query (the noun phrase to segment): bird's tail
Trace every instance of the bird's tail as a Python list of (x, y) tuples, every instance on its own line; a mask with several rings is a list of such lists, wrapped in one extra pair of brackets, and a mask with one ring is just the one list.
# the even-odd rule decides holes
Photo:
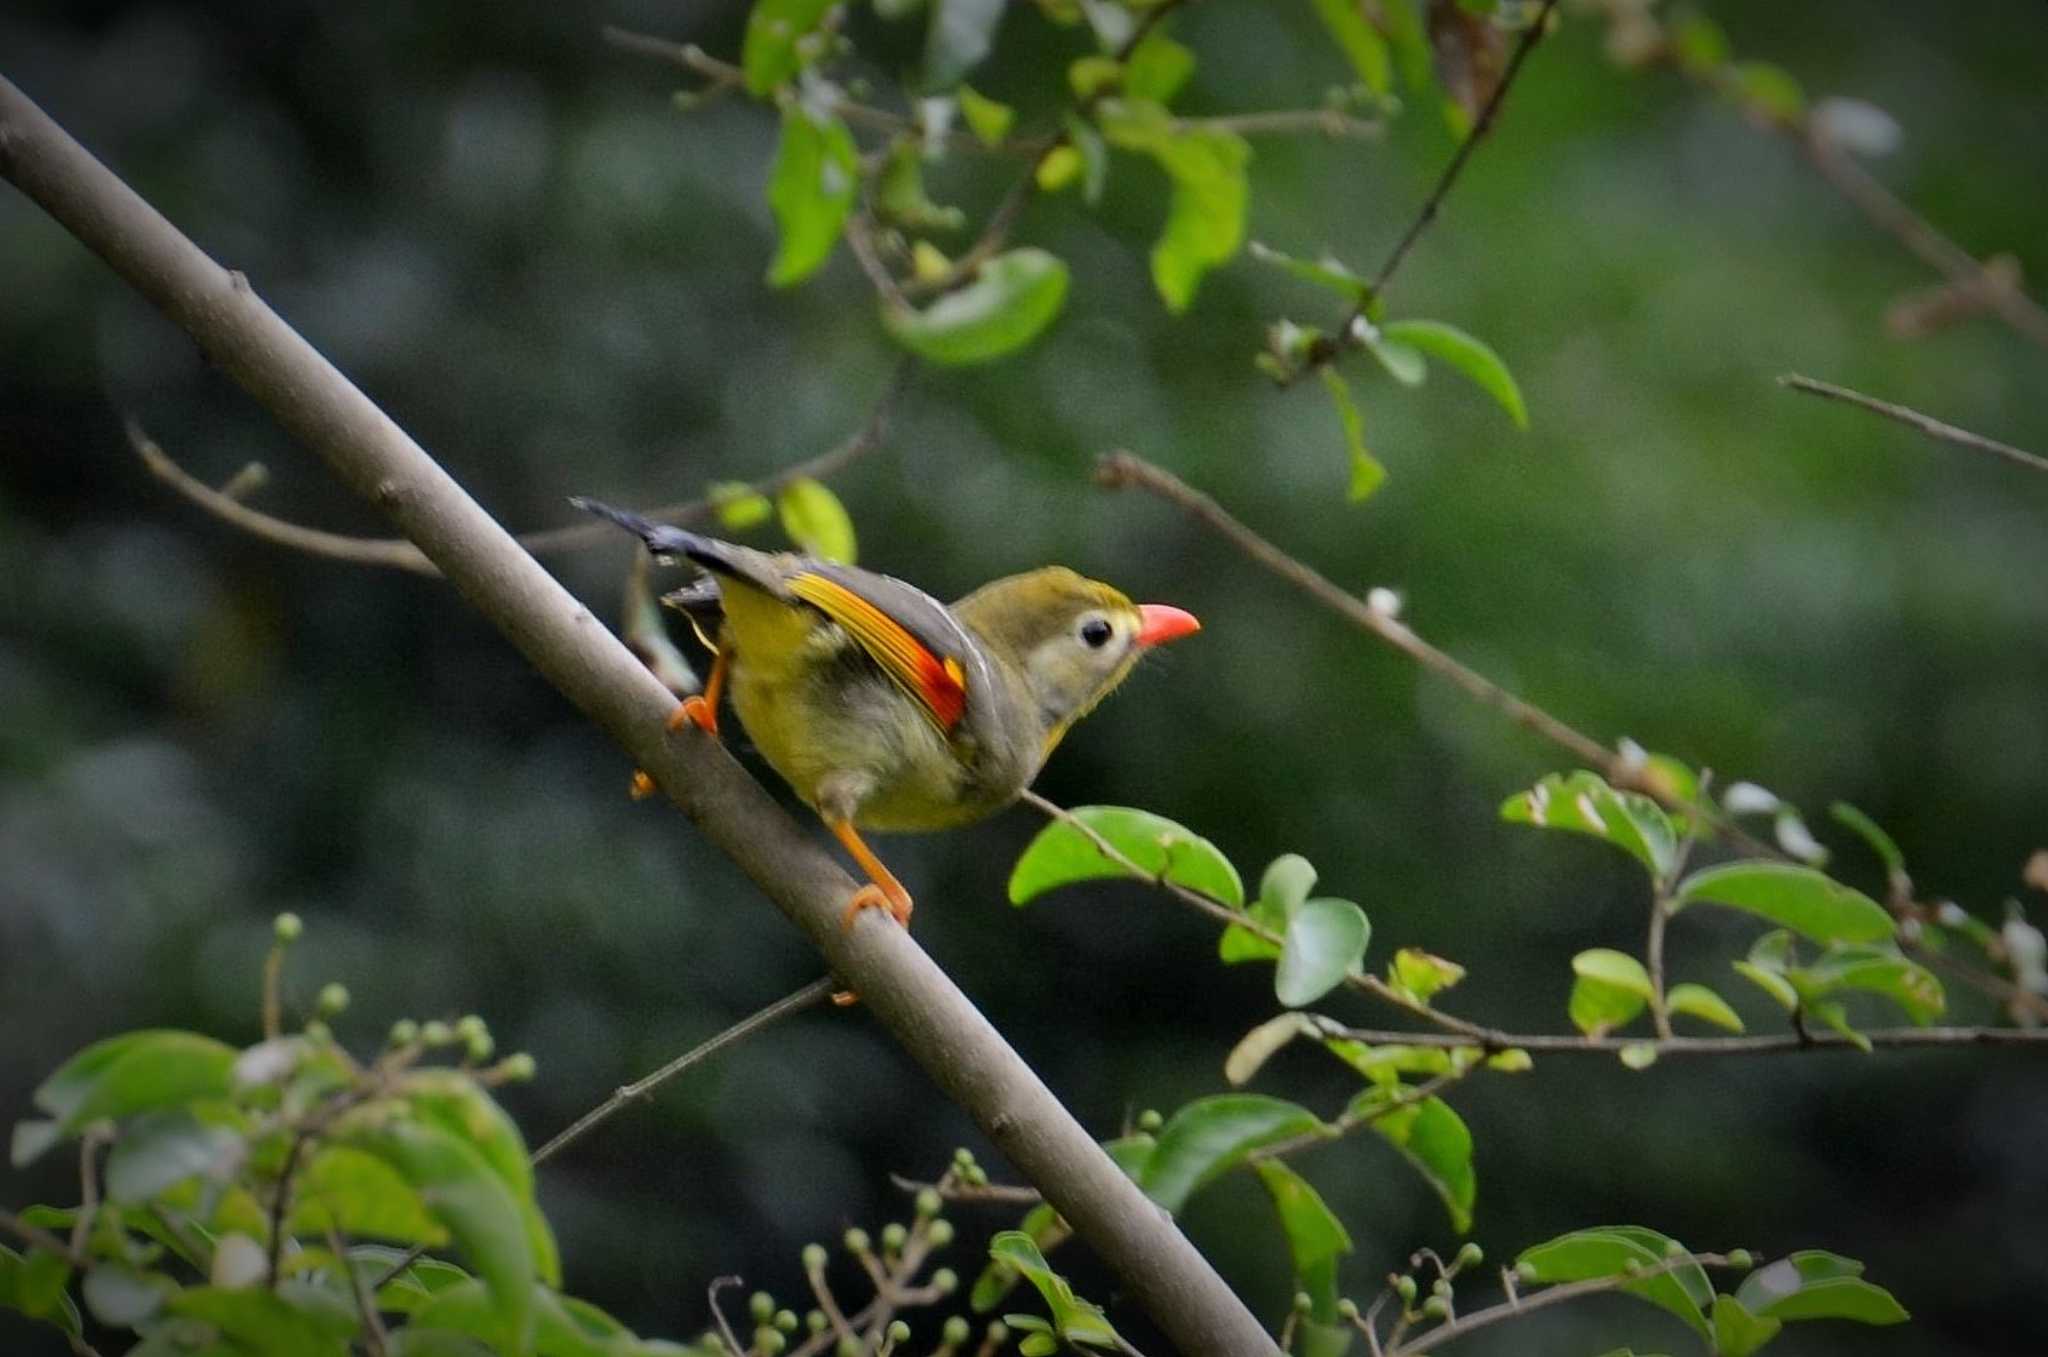
[(610, 521), (640, 538), (650, 552), (660, 558), (685, 557), (711, 572), (761, 584), (763, 553), (669, 525), (656, 523), (638, 514), (586, 497), (570, 497), (569, 503), (574, 507)]

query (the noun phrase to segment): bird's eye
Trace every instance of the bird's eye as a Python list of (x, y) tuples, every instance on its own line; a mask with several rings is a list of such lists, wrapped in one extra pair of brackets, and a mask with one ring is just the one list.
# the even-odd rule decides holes
[(1109, 641), (1113, 634), (1113, 628), (1106, 619), (1095, 617), (1084, 621), (1079, 630), (1079, 637), (1088, 647), (1099, 649)]

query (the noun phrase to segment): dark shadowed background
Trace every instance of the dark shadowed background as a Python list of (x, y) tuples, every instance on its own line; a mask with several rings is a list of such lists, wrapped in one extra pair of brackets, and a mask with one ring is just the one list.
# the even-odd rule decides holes
[[(1395, 586), (1421, 634), (1603, 739), (1624, 735), (1822, 810), (1845, 797), (1895, 833), (1924, 888), (1996, 920), (2048, 823), (2048, 480), (1773, 386), (1790, 369), (1869, 389), (2025, 446), (2048, 447), (2044, 353), (1985, 320), (1910, 345), (1883, 337), (1886, 304), (1933, 279), (1773, 140), (1670, 77), (1617, 71), (1582, 17), (1538, 51), (1497, 132), (1394, 286), (1396, 310), (1446, 318), (1492, 341), (1522, 380), (1534, 423), (1526, 435), (1449, 374), (1412, 393), (1355, 370), (1386, 488), (1348, 506), (1339, 427), (1316, 383), (1278, 392), (1248, 362), (1274, 316), (1328, 321), (1329, 299), (1243, 258), (1210, 278), (1187, 317), (1166, 315), (1144, 270), (1162, 193), (1153, 169), (1121, 159), (1099, 211), (1066, 196), (1032, 205), (1018, 234), (1071, 260), (1075, 295), (1045, 341), (991, 369), (917, 375), (884, 450), (834, 482), (860, 528), (863, 561), (948, 594), (1053, 559), (1200, 613), (1207, 626), (1078, 730), (1040, 782), (1056, 801), (1141, 804), (1210, 834), (1247, 872), (1292, 849), (1373, 916), (1375, 962), (1412, 943), (1470, 966), (1453, 1007), (1520, 1029), (1561, 1030), (1573, 951), (1641, 943), (1640, 879), (1612, 850), (1500, 823), (1497, 804), (1563, 758), (1293, 595), (1155, 501), (1090, 488), (1090, 459), (1123, 444), (1178, 470), (1347, 587)], [(481, 1013), (542, 1072), (507, 1098), (536, 1143), (624, 1081), (817, 973), (809, 948), (672, 810), (625, 799), (628, 764), (442, 585), (280, 551), (207, 519), (148, 479), (120, 436), (125, 411), (209, 481), (264, 460), (263, 509), (348, 532), (383, 526), (98, 262), (9, 190), (0, 226), (0, 1114), (87, 1039), (129, 1027), (188, 1025), (249, 1041), (270, 916), (305, 915), (288, 991), (302, 1008), (329, 978), (355, 993), (340, 1034), (373, 1047), (393, 1018)], [(557, 524), (572, 492), (651, 504), (813, 456), (856, 428), (895, 360), (846, 251), (807, 287), (768, 289), (770, 112), (736, 98), (684, 115), (668, 95), (695, 80), (599, 44), (605, 22), (736, 52), (744, 7), (672, 3), (30, 4), (0, 15), (0, 68), (318, 345), (509, 525)], [(1455, 1095), (1478, 1140), (1478, 1238), (1497, 1258), (1574, 1225), (1640, 1221), (1704, 1248), (1821, 1246), (1863, 1258), (1916, 1316), (1898, 1331), (1810, 1325), (1779, 1340), (1788, 1353), (2038, 1353), (2048, 1264), (2048, 1070), (2037, 1055), (1989, 1052), (1666, 1064), (1643, 1073), (1562, 1058)], [(751, 1042), (607, 1126), (541, 1174), (574, 1289), (648, 1333), (696, 1334), (715, 1274), (795, 1292), (799, 1246), (906, 1210), (889, 1172), (931, 1176), (975, 1132), (858, 1009), (809, 1014)], [(1003, 879), (1037, 818), (1023, 809), (973, 829), (884, 847), (920, 900), (917, 934), (1085, 1122), (1109, 1135), (1133, 1112), (1218, 1090), (1229, 1044), (1274, 1008), (1266, 969), (1218, 967), (1211, 928), (1143, 890), (1103, 886), (1012, 911)], [(1877, 172), (1964, 244), (2048, 280), (2048, 103), (2040, 78), (2048, 15), (2038, 4), (1868, 5), (1713, 4), (1740, 50), (1892, 111), (1906, 138)], [(1452, 149), (1426, 109), (1381, 142), (1259, 141), (1251, 236), (1376, 264)], [(1208, 0), (1175, 20), (1202, 63), (1184, 107), (1216, 112), (1309, 105), (1347, 75), (1305, 6)], [(1414, 1246), (1456, 1244), (1440, 1208), (1392, 1152), (1367, 1136), (1300, 1161), (1356, 1232), (1346, 1289), (1360, 1298)], [(1285, 1253), (1252, 1184), (1228, 1182), (1197, 1201), (1189, 1230), (1263, 1314), (1286, 1305)], [(1662, 1312), (1610, 1298), (1460, 1348), (1492, 1354), (1688, 1344)], [(1079, 42), (1019, 10), (980, 86), (1045, 118)], [(1726, 970), (1756, 929), (1691, 913), (1673, 925), (1674, 977), (1715, 983), (1765, 1026), (1771, 1011)], [(1258, 1087), (1333, 1108), (1355, 1080), (1307, 1054), (1280, 1059)], [(623, 545), (550, 559), (573, 588), (608, 606), (628, 558)], [(943, 194), (985, 213), (1014, 168), (970, 159), (936, 172)], [(62, 1164), (10, 1176), (0, 1201), (69, 1200)], [(1875, 890), (1875, 866), (1842, 839), (1839, 870)], [(1111, 1285), (1070, 1251), (1084, 1295)], [(969, 1242), (1004, 1218), (962, 1213)]]

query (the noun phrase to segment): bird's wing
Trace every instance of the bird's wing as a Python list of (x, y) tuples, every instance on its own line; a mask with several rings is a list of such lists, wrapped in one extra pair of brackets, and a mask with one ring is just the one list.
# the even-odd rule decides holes
[(876, 573), (816, 562), (788, 577), (786, 589), (843, 628), (909, 694), (918, 701), (941, 731), (951, 735), (969, 709), (970, 698), (986, 690), (986, 658), (973, 638), (940, 602), (903, 581)]

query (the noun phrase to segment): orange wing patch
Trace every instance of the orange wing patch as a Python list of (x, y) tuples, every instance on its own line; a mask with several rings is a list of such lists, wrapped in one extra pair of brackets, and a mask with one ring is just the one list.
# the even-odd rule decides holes
[(902, 687), (924, 705), (941, 730), (949, 733), (963, 715), (966, 703), (963, 669), (956, 658), (938, 656), (886, 612), (842, 584), (817, 574), (803, 573), (790, 578), (787, 587), (795, 597), (814, 606), (847, 631)]

